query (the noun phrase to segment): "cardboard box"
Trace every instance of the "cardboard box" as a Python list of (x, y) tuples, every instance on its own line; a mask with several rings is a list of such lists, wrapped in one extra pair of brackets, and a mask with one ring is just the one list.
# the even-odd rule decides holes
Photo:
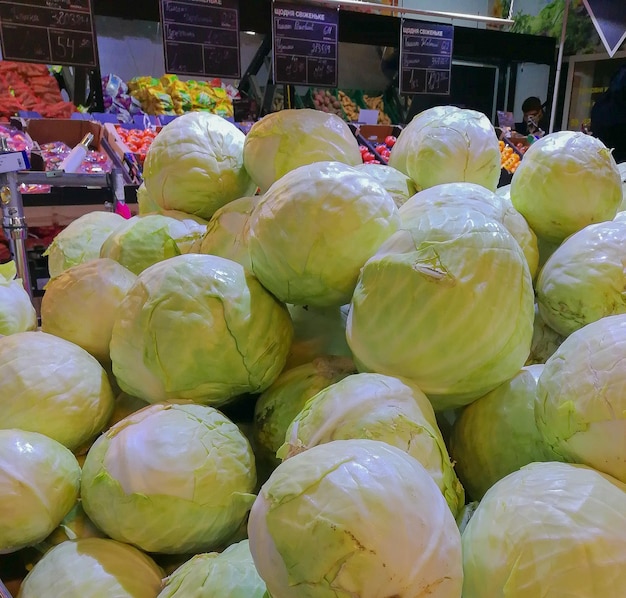
[(40, 144), (60, 141), (72, 148), (80, 143), (87, 133), (93, 133), (94, 139), (90, 147), (98, 151), (106, 153), (101, 144), (103, 136), (103, 127), (98, 123), (80, 120), (62, 119), (31, 119), (26, 122), (25, 130), (35, 142)]
[[(143, 165), (141, 156), (134, 154), (121, 138), (116, 127), (120, 126), (129, 129), (143, 129), (144, 127), (136, 123), (132, 124), (109, 123), (105, 123), (103, 129), (105, 138), (111, 149), (120, 160), (135, 183), (140, 184), (142, 181), (142, 171)], [(157, 133), (162, 129), (162, 126), (156, 126), (155, 129)]]
[(390, 135), (398, 136), (402, 130), (402, 128), (396, 125), (358, 125), (356, 133), (359, 134), (369, 141), (376, 143), (383, 143), (385, 138)]

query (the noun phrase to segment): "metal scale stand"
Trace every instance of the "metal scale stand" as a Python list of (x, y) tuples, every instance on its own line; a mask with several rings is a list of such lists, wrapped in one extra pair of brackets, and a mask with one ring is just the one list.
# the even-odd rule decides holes
[[(67, 173), (63, 171), (31, 172), (27, 153), (10, 151), (4, 138), (0, 137), (0, 201), (3, 216), (2, 225), (5, 235), (9, 241), (12, 258), (15, 262), (18, 275), (29, 295), (33, 298), (33, 292), (28, 265), (26, 246), (28, 230), (24, 212), (22, 197), (19, 188), (21, 184), (46, 185), (61, 187), (73, 187), (108, 188), (113, 191), (113, 202), (105, 204), (108, 210), (115, 211), (118, 202), (123, 204), (125, 200), (123, 171), (115, 167), (111, 173), (95, 174)], [(0, 598), (2, 589), (0, 585)]]

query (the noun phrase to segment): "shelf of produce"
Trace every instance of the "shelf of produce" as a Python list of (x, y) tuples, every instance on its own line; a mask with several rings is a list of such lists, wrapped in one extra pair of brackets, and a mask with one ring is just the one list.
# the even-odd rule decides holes
[[(56, 187), (52, 187), (49, 193), (22, 194), (24, 207), (73, 206), (102, 205), (112, 200), (112, 193), (109, 189), (101, 188), (94, 188), (74, 187), (70, 188)], [(135, 185), (125, 186), (125, 197), (126, 203), (130, 204), (137, 203), (136, 193), (137, 189), (136, 184)]]

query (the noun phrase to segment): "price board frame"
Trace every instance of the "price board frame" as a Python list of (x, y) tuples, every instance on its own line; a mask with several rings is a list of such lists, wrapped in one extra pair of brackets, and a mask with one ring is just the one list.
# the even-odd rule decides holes
[(337, 9), (284, 2), (272, 2), (272, 62), (274, 83), (278, 84), (336, 88), (338, 84), (339, 56), (339, 13)]
[(166, 73), (177, 75), (237, 79), (241, 78), (241, 56), (239, 22), (239, 0), (159, 0), (161, 30), (163, 34), (163, 41)]
[(454, 41), (454, 26), (438, 23), (433, 23), (403, 18), (401, 22), (400, 57), (400, 79), (399, 86), (401, 94), (414, 95), (451, 95), (451, 86), (452, 60)]
[(95, 30), (93, 8), (91, 0), (45, 0), (20, 0), (16, 2), (0, 0), (0, 44), (3, 59), (42, 64), (97, 68), (99, 63), (97, 40)]

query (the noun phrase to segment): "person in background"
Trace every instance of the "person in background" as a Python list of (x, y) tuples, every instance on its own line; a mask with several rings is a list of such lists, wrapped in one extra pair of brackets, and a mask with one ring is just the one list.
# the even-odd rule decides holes
[(613, 156), (617, 163), (626, 162), (626, 65), (624, 65), (612, 76), (608, 88), (596, 101), (591, 110), (591, 133), (598, 138), (608, 147), (613, 149)]
[(538, 97), (530, 96), (524, 100), (522, 106), (523, 118), (523, 122), (518, 124), (516, 128), (518, 133), (525, 135), (532, 134), (530, 135), (541, 136), (548, 134), (549, 130), (549, 118), (545, 106)]

